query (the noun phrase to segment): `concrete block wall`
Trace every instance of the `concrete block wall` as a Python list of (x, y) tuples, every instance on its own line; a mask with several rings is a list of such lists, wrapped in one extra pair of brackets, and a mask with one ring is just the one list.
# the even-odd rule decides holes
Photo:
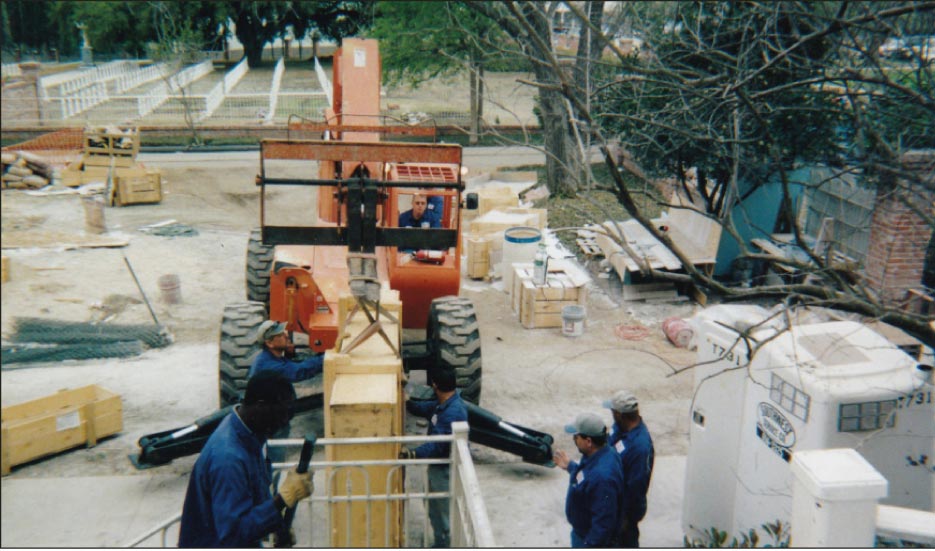
[[(931, 181), (926, 187), (902, 181), (895, 190), (879, 190), (871, 222), (870, 242), (864, 270), (867, 284), (878, 293), (883, 300), (900, 302), (906, 299), (908, 289), (920, 289), (926, 248), (934, 230), (907, 202), (931, 216), (935, 199)], [(935, 180), (935, 150), (908, 152), (903, 158), (904, 169), (916, 173), (924, 180)]]

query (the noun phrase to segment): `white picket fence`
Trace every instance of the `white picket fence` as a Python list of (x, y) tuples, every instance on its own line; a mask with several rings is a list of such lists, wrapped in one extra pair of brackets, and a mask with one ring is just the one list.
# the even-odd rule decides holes
[(163, 63), (140, 67), (137, 62), (119, 61), (93, 69), (76, 70), (43, 77), (37, 87), (38, 98), (4, 96), (4, 127), (73, 125), (77, 123), (98, 125), (139, 123), (153, 125), (178, 125), (190, 114), (198, 124), (259, 124), (284, 121), (291, 114), (318, 119), (331, 103), (331, 84), (320, 63), (316, 64), (317, 81), (327, 83), (321, 89), (306, 80), (299, 86), (288, 84), (285, 60), (277, 62), (270, 81), (264, 74), (260, 88), (246, 87), (250, 91), (232, 93), (251, 71), (244, 58), (206, 90), (202, 78), (214, 71), (212, 63), (207, 61), (186, 67), (174, 75), (173, 65)]

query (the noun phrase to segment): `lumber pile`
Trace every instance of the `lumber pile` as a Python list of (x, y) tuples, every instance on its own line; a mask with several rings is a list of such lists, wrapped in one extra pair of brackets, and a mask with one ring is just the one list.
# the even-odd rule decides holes
[(52, 165), (37, 155), (26, 152), (3, 151), (0, 155), (2, 162), (2, 189), (38, 189), (46, 186), (52, 181), (54, 170)]

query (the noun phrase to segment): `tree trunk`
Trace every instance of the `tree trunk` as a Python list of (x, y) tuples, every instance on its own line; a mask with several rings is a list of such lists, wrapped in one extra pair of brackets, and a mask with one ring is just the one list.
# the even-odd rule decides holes
[(478, 144), (479, 125), (479, 104), (480, 100), (478, 92), (479, 81), (478, 68), (478, 64), (472, 59), (469, 65), (470, 110), (469, 146)]

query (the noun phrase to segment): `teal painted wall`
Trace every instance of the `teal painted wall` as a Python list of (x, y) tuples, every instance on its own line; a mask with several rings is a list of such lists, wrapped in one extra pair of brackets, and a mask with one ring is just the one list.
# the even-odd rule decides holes
[[(737, 230), (748, 246), (751, 239), (759, 237), (768, 237), (772, 233), (779, 213), (782, 197), (782, 188), (777, 175), (773, 181), (757, 189), (732, 210), (731, 215)], [(715, 268), (715, 276), (729, 276), (731, 272), (732, 262), (740, 253), (739, 243), (725, 230), (721, 236)], [(811, 168), (804, 167), (789, 172), (790, 188), (795, 210), (797, 213), (805, 185), (811, 176)], [(741, 197), (747, 188), (741, 183)]]

